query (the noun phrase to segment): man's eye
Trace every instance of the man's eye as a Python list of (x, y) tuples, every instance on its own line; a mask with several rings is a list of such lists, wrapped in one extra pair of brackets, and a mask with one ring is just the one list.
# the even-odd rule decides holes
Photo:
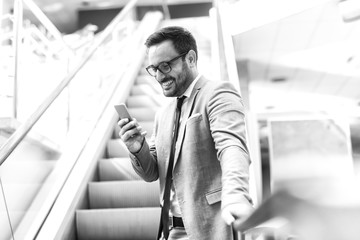
[(170, 67), (168, 64), (164, 63), (165, 64), (162, 64), (158, 67), (163, 70), (168, 70)]

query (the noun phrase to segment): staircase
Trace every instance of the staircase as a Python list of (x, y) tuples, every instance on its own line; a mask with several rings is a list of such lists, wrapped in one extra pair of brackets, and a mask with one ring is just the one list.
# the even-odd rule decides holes
[[(118, 137), (119, 128), (116, 124), (112, 138), (108, 140), (105, 157), (98, 162), (98, 176), (99, 180), (88, 183), (88, 189), (89, 209), (76, 210), (76, 226), (78, 239), (90, 240), (93, 239), (135, 239), (143, 240), (156, 238), (160, 216), (159, 186), (158, 182), (147, 183), (138, 176), (133, 169), (130, 160), (128, 152), (122, 141)], [(154, 116), (157, 109), (161, 106), (161, 101), (164, 97), (155, 84), (157, 84), (144, 70), (139, 73), (139, 77), (132, 88), (130, 95), (127, 99), (126, 104), (131, 115), (139, 121), (139, 123), (147, 133), (147, 137), (151, 137)]]

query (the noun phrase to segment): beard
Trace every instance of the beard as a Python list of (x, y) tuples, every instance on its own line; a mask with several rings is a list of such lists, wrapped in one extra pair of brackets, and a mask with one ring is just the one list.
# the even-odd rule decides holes
[(182, 70), (183, 69), (178, 78), (177, 83), (178, 83), (177, 86), (176, 96), (181, 96), (187, 89), (191, 84), (194, 79), (193, 75), (191, 73), (190, 69), (186, 64), (186, 62), (183, 62), (182, 66)]
[(189, 68), (186, 64), (186, 62), (182, 62), (182, 69), (180, 73), (179, 73), (177, 77), (169, 76), (165, 77), (161, 82), (172, 81), (171, 86), (170, 88), (163, 87), (163, 92), (166, 97), (177, 97), (182, 95), (187, 89), (190, 85), (194, 79), (194, 78)]

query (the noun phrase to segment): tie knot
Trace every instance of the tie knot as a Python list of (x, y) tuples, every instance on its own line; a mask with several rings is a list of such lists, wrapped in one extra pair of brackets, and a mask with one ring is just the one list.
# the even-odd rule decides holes
[(184, 99), (185, 101), (186, 96), (182, 96), (182, 97), (177, 98), (177, 109), (181, 109), (181, 107), (183, 103)]

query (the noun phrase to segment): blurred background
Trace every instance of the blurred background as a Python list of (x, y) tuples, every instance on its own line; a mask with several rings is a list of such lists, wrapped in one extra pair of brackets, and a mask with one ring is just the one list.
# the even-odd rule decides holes
[(118, 137), (117, 118), (113, 105), (125, 102), (130, 112), (151, 136), (154, 113), (167, 101), (157, 83), (144, 69), (147, 64), (144, 42), (147, 36), (160, 27), (178, 25), (188, 28), (198, 41), (199, 55), (198, 69), (212, 81), (231, 81), (241, 94), (245, 104), (247, 132), (251, 158), (251, 195), (254, 200), (255, 211), (249, 218), (237, 222), (235, 227), (243, 239), (343, 239), (358, 239), (360, 232), (355, 225), (360, 219), (359, 175), (360, 171), (360, 34), (360, 2), (356, 0), (139, 0), (63, 0), (2, 0), (0, 4), (1, 15), (0, 82), (0, 223), (0, 239), (155, 239), (159, 214), (158, 183), (143, 183), (132, 170), (126, 149)]

